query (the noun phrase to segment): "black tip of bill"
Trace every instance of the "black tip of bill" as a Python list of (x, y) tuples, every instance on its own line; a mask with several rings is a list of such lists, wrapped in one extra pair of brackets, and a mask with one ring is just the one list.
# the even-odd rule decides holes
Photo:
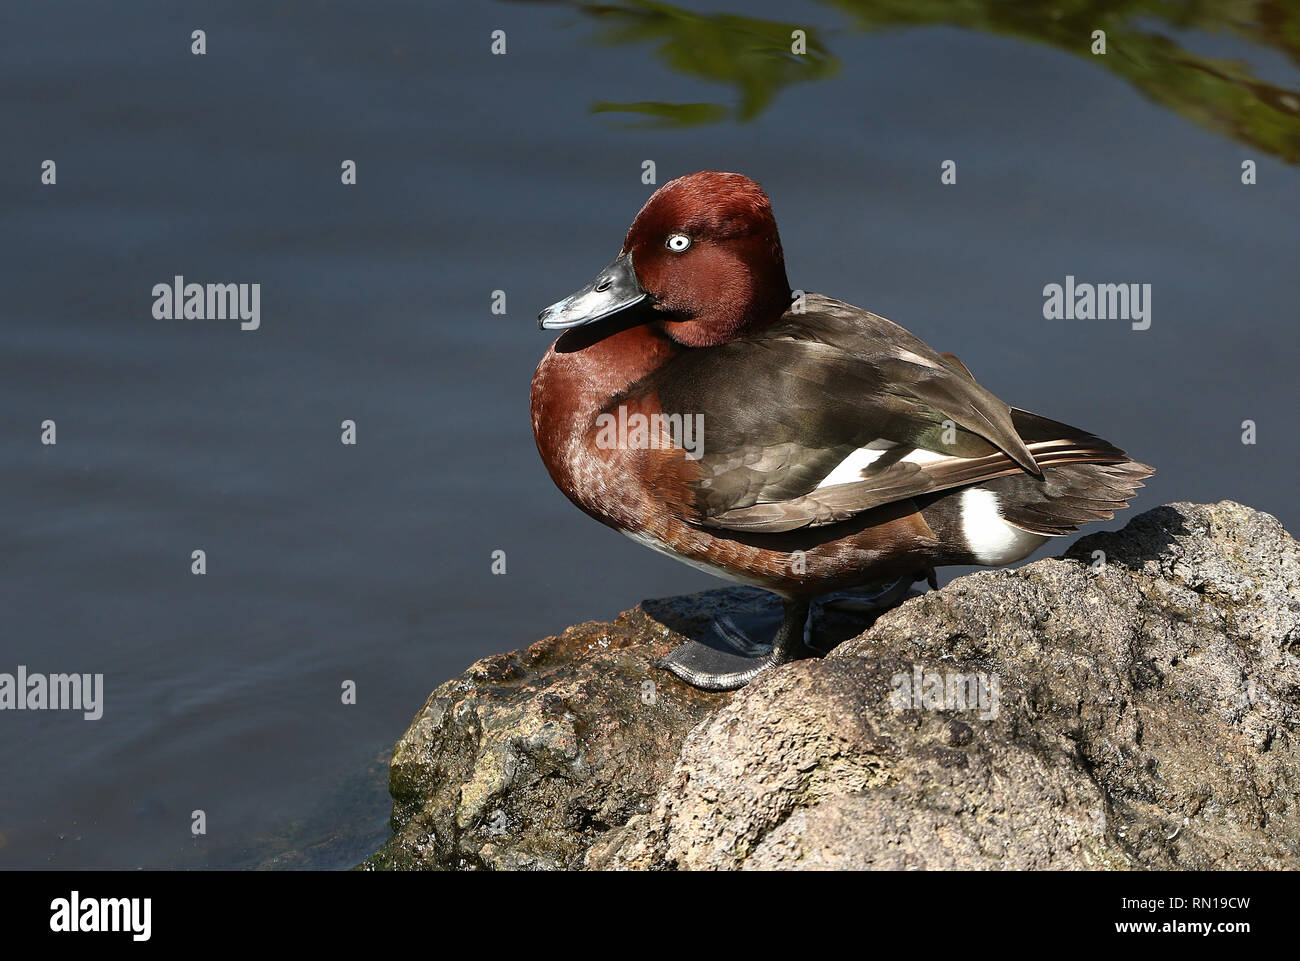
[(540, 312), (538, 319), (539, 328), (559, 330), (568, 329), (593, 323), (629, 307), (645, 299), (647, 295), (640, 285), (632, 265), (630, 253), (619, 257), (596, 277), (590, 284)]

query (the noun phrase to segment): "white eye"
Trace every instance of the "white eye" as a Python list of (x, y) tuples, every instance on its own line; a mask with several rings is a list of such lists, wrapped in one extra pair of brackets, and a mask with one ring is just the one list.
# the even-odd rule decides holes
[(690, 247), (692, 242), (690, 238), (683, 234), (677, 233), (669, 236), (665, 245), (674, 252), (682, 252), (686, 250)]

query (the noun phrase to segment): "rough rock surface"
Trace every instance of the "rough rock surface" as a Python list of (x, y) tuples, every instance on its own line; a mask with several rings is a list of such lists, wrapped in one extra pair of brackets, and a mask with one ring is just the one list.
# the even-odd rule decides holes
[[(463, 868), (554, 869), (578, 866), (590, 843), (645, 809), (674, 764), (684, 736), (723, 699), (694, 689), (653, 665), (682, 640), (646, 613), (645, 605), (620, 615), (614, 623), (586, 622), (517, 652), (488, 657), (434, 691), (394, 751), (390, 772), (395, 835), (362, 866), (375, 869)], [(662, 608), (667, 619), (675, 603), (683, 616), (705, 622), (716, 606), (680, 598)]]
[[(728, 591), (637, 608), (611, 625), (583, 625), (517, 654), (488, 659), (436, 692), (394, 754), (392, 781), (398, 834), (367, 866), (585, 866), (591, 868), (1300, 868), (1300, 548), (1273, 517), (1228, 501), (1214, 505), (1174, 504), (1139, 515), (1120, 532), (1085, 536), (1066, 555), (1013, 570), (979, 572), (902, 604), (822, 659), (789, 664), (730, 696), (695, 693), (652, 666), (679, 640), (660, 621), (690, 633), (687, 621), (758, 603), (751, 593)], [(638, 692), (647, 679), (656, 683), (657, 701), (643, 705)]]

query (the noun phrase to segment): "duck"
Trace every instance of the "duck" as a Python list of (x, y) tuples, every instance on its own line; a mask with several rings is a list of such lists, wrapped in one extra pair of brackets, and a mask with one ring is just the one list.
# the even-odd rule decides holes
[(784, 664), (817, 654), (807, 634), (811, 604), (834, 592), (860, 591), (870, 606), (888, 607), (922, 580), (937, 588), (935, 569), (949, 565), (1000, 567), (1022, 561), (1049, 540), (1114, 516), (1155, 471), (1091, 433), (1006, 404), (980, 383), (954, 353), (938, 352), (899, 325), (843, 300), (791, 288), (771, 202), (759, 183), (742, 174), (707, 170), (660, 185), (633, 219), (617, 257), (591, 283), (539, 312), (539, 328), (559, 332), (533, 374), (530, 403), (534, 439), (545, 468), (560, 491), (587, 515), (646, 546), (732, 582), (763, 588), (780, 598), (783, 616), (770, 645), (723, 630), (706, 642), (687, 640), (660, 665), (695, 688), (731, 691)]

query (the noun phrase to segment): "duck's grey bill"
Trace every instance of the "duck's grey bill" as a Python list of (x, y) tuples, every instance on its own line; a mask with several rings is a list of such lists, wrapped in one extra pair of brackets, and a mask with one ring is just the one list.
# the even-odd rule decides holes
[(633, 269), (630, 253), (618, 258), (597, 276), (589, 285), (548, 307), (539, 314), (539, 327), (545, 329), (567, 329), (595, 322), (642, 301), (647, 295), (640, 285)]

